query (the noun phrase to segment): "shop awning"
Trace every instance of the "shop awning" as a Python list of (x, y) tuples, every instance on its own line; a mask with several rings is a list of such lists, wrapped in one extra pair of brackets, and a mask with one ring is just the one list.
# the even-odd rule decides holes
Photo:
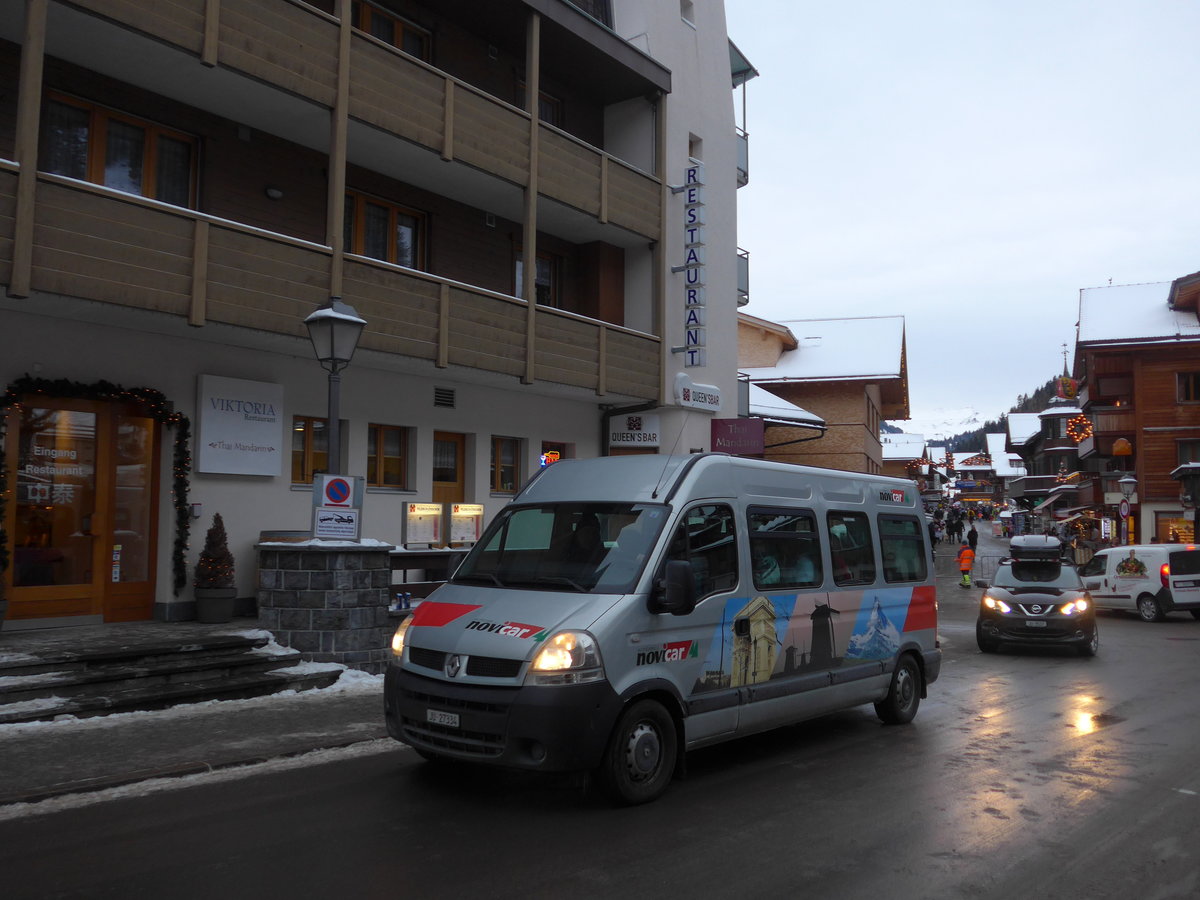
[(1036, 512), (1053, 503), (1057, 498), (1053, 496), (1045, 498), (1039, 503), (1032, 508), (1031, 512)]

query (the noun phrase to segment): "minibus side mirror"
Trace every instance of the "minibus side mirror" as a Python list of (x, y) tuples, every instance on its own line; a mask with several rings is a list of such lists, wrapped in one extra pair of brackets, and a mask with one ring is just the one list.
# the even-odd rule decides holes
[(652, 613), (669, 613), (673, 615), (687, 615), (695, 609), (695, 591), (693, 570), (689, 562), (682, 560), (670, 560), (666, 564), (663, 578), (659, 579), (650, 601), (649, 608)]

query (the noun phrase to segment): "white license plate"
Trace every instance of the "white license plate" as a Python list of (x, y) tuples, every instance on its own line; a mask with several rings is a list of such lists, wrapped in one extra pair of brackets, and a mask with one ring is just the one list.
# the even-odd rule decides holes
[(432, 709), (427, 709), (426, 714), (426, 719), (428, 723), (454, 728), (459, 728), (459, 714), (455, 713)]
[(1047, 623), (1042, 620), (1029, 620), (1026, 622), (1026, 626), (1032, 628), (1039, 628), (1046, 627)]

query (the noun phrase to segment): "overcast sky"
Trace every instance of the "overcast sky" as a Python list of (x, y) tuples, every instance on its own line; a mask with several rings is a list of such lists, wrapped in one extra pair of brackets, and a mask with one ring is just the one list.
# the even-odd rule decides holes
[(772, 320), (898, 314), (905, 315), (912, 421), (905, 430), (939, 430), (964, 407), (992, 419), (1063, 368), (1062, 344), (1073, 345), (1080, 287), (1168, 281), (1200, 269), (1200, 0), (725, 0), (729, 35), (761, 74), (747, 85), (750, 184), (739, 191), (739, 243), (751, 254), (750, 314)]

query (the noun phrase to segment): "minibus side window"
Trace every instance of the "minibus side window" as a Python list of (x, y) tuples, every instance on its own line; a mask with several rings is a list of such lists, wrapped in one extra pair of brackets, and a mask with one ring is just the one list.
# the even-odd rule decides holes
[(856, 512), (830, 511), (827, 515), (827, 527), (829, 538), (834, 582), (839, 585), (869, 584), (875, 580), (876, 572), (874, 549), (869, 520), (866, 514)]
[(809, 588), (821, 584), (823, 578), (820, 546), (815, 515), (811, 511), (780, 508), (751, 507), (747, 515), (754, 584), (759, 589)]
[(888, 582), (924, 581), (927, 576), (927, 557), (924, 540), (924, 528), (918, 519), (912, 516), (880, 515), (877, 520), (883, 559), (884, 578)]
[(672, 537), (667, 556), (667, 560), (684, 560), (690, 563), (695, 580), (696, 596), (698, 601), (714, 593), (733, 589), (737, 583), (738, 561), (735, 522), (733, 512), (728, 506), (713, 504), (694, 507), (687, 511)]

